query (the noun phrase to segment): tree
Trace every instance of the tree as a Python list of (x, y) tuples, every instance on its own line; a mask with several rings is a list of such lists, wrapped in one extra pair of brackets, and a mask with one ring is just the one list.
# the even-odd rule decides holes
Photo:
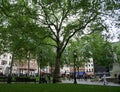
[[(76, 60), (78, 61), (76, 62), (78, 66), (81, 66), (82, 64), (88, 61), (89, 58), (92, 57), (89, 55), (89, 51), (87, 50), (88, 48), (85, 47), (88, 45), (86, 44), (85, 40), (82, 40), (82, 39), (77, 39), (75, 40), (75, 39), (71, 41), (70, 41), (69, 46), (67, 46), (65, 51), (67, 51), (67, 53), (70, 53), (67, 56), (69, 58), (70, 62), (69, 63), (73, 63), (74, 60), (73, 60), (73, 53), (75, 51), (77, 55), (77, 59)], [(79, 37), (78, 37), (79, 38)], [(65, 57), (66, 57), (66, 56)]]
[(113, 61), (113, 56), (111, 43), (107, 41), (103, 35), (99, 33), (94, 33), (88, 36), (84, 37), (84, 40), (86, 40), (86, 42), (88, 45), (89, 46), (85, 47), (86, 51), (85, 52), (89, 54), (89, 57), (93, 58), (94, 63), (94, 67), (96, 67), (96, 65), (100, 65), (101, 67), (101, 65), (106, 67), (108, 70), (111, 65), (112, 65)]
[(120, 62), (120, 42), (114, 42), (116, 43), (112, 43), (113, 51), (116, 55), (118, 57), (116, 57), (118, 61), (116, 62)]
[[(16, 58), (23, 59), (25, 59), (26, 57), (30, 62), (30, 57), (27, 58), (27, 53), (28, 54), (32, 54), (36, 47), (36, 43), (35, 42), (39, 43), (40, 42), (42, 38), (43, 38), (42, 33), (43, 32), (43, 34), (47, 35), (46, 33), (42, 31), (44, 28), (39, 28), (37, 26), (33, 20), (29, 17), (27, 16), (30, 16), (25, 13), (27, 13), (26, 11), (27, 7), (23, 9), (24, 4), (25, 3), (21, 3), (23, 5), (17, 6), (17, 3), (8, 0), (0, 1), (1, 4), (0, 9), (2, 12), (0, 13), (2, 17), (1, 16), (1, 20), (4, 20), (1, 23), (0, 35), (3, 49), (0, 50), (3, 52), (8, 52), (12, 54), (12, 59), (10, 67), (9, 81), (7, 82), (10, 83), (11, 81), (12, 71), (12, 67), (14, 62)], [(20, 0), (18, 3), (19, 3), (20, 5)], [(39, 33), (37, 30), (39, 29)], [(29, 72), (28, 70), (28, 74), (29, 76)], [(39, 42), (38, 41), (37, 39), (39, 39)], [(29, 63), (28, 66), (29, 68)], [(40, 34), (41, 31), (41, 35)], [(32, 18), (32, 15), (31, 16)], [(37, 40), (34, 40), (35, 39)]]
[[(71, 41), (70, 40), (69, 46), (66, 47), (67, 51), (69, 54), (67, 56), (69, 63), (67, 63), (71, 66), (74, 66), (74, 70), (75, 68), (78, 73), (78, 77), (79, 75), (79, 68), (85, 65), (86, 61), (87, 63), (90, 57), (90, 54), (89, 56), (87, 52), (90, 52), (88, 51), (83, 47), (86, 46), (85, 43), (86, 45), (85, 40), (79, 39), (75, 39)], [(76, 56), (75, 54), (76, 52)]]
[[(39, 79), (39, 83), (41, 83), (41, 79), (40, 81), (41, 77), (41, 73), (42, 75), (41, 70), (42, 69), (44, 69), (48, 66), (50, 66), (51, 70), (49, 70), (52, 76), (53, 74), (53, 69), (54, 63), (55, 59), (54, 61), (55, 55), (54, 48), (52, 46), (44, 45), (43, 44), (41, 45), (37, 48), (36, 49), (36, 53), (37, 57), (36, 57), (38, 65), (38, 69)], [(47, 73), (48, 73), (48, 72), (47, 71)]]
[[(79, 2), (74, 2), (74, 0), (38, 0), (24, 1), (22, 4), (22, 0), (17, 1), (15, 3), (14, 1), (14, 5), (19, 7), (22, 9), (20, 10), (24, 9), (27, 10), (27, 15), (31, 18), (33, 18), (33, 22), (34, 20), (38, 21), (34, 23), (37, 23), (41, 28), (41, 26), (46, 28), (48, 33), (49, 35), (50, 33), (49, 39), (53, 40), (55, 42), (48, 44), (56, 47), (56, 57), (54, 75), (53, 82), (55, 83), (60, 81), (60, 76), (59, 78), (60, 72), (60, 68), (61, 58), (62, 54), (68, 43), (71, 38), (77, 33), (81, 34), (80, 35), (80, 36), (86, 33), (84, 30), (85, 29), (90, 26), (91, 26), (92, 22), (97, 23), (101, 22), (101, 16), (99, 15), (105, 16), (105, 14), (110, 14), (113, 12), (109, 12), (114, 8), (114, 1), (110, 0), (105, 1), (101, 0), (79, 0)], [(0, 8), (4, 14), (9, 15), (14, 15), (14, 13), (10, 13), (7, 9), (7, 12), (4, 11), (5, 8), (1, 7)], [(89, 31), (88, 29), (87, 33), (90, 33), (94, 30)], [(22, 11), (22, 12), (23, 14), (25, 13), (26, 15), (26, 12)], [(20, 6), (23, 4), (23, 7)], [(37, 11), (37, 12), (34, 11), (38, 10)], [(4, 2), (3, 0), (1, 1)], [(35, 16), (32, 15), (34, 14)], [(32, 12), (34, 13), (31, 13)]]
[[(100, 12), (104, 12), (101, 10), (99, 13), (96, 9), (100, 10), (100, 5), (101, 5), (99, 1), (97, 2), (93, 1), (91, 5), (91, 0), (90, 2), (84, 1), (79, 2), (79, 4), (77, 3), (72, 2), (68, 1), (53, 1), (55, 2), (49, 1), (40, 1), (42, 2), (38, 2), (39, 7), (41, 8), (39, 14), (40, 18), (39, 19), (40, 25), (46, 26), (50, 31), (52, 35), (51, 38), (52, 39), (55, 41), (56, 49), (56, 62), (54, 74), (54, 82), (55, 82), (59, 81), (60, 67), (60, 60), (62, 53), (64, 50), (69, 41), (75, 34), (75, 33), (80, 32), (82, 34), (84, 34), (83, 30), (87, 27), (89, 23), (95, 21), (95, 19), (97, 19)], [(98, 7), (95, 7), (95, 4), (98, 4)], [(69, 18), (73, 18), (73, 19), (74, 20), (69, 20)], [(89, 11), (92, 9), (94, 11)], [(76, 18), (73, 17), (78, 17)], [(88, 7), (89, 5), (89, 9)], [(82, 20), (83, 19), (85, 20)], [(68, 22), (69, 21), (71, 22)]]
[[(39, 18), (38, 20), (40, 25), (45, 26), (49, 29), (49, 31), (51, 34), (51, 39), (54, 40), (56, 48), (56, 61), (54, 75), (54, 83), (58, 82), (59, 81), (60, 67), (61, 57), (63, 52), (69, 41), (75, 34), (79, 32), (81, 36), (82, 34), (83, 36), (84, 32), (83, 30), (89, 25), (90, 27), (90, 23), (96, 21), (95, 23), (97, 23), (100, 21), (100, 14), (103, 14), (108, 12), (104, 9), (106, 9), (110, 11), (110, 8), (113, 8), (109, 5), (115, 3), (113, 2), (108, 1), (110, 0), (104, 1), (98, 0), (100, 1), (92, 0), (88, 1), (86, 0), (82, 0), (78, 2), (74, 2), (69, 0), (58, 0), (52, 1), (46, 0), (42, 0), (37, 2), (38, 8), (38, 14)], [(105, 7), (101, 5), (103, 5), (104, 2)], [(91, 33), (90, 30), (89, 33)], [(98, 20), (99, 18), (99, 21)]]

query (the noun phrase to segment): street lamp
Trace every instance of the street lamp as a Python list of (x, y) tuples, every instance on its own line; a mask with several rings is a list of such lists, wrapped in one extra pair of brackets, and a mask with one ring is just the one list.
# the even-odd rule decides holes
[(74, 61), (74, 84), (77, 84), (76, 75), (76, 61), (77, 55), (75, 49), (73, 53)]

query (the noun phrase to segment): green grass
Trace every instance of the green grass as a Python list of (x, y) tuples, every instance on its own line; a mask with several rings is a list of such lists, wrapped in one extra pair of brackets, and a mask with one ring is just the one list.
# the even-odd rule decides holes
[(21, 83), (16, 83), (14, 84), (0, 84), (0, 92), (120, 92), (120, 87), (110, 86), (105, 86), (89, 85), (73, 84), (37, 84)]

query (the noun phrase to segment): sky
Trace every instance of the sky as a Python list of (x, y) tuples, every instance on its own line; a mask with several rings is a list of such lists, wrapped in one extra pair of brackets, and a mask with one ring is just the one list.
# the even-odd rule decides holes
[[(116, 42), (120, 40), (120, 37), (118, 40), (119, 35), (120, 35), (120, 21), (118, 21), (118, 19), (120, 16), (120, 9), (115, 11), (116, 14), (110, 17), (111, 16), (109, 16), (105, 18), (105, 22), (108, 26), (109, 24), (109, 32), (105, 34), (110, 35), (110, 42)], [(115, 24), (119, 24), (119, 25), (117, 25)]]

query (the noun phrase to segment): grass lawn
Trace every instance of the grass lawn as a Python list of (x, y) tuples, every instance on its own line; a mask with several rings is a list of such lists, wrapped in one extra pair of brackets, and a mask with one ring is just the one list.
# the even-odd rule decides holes
[(120, 92), (120, 87), (110, 86), (103, 86), (93, 85), (89, 85), (73, 84), (37, 84), (21, 83), (17, 83), (13, 84), (0, 84), (0, 92)]

